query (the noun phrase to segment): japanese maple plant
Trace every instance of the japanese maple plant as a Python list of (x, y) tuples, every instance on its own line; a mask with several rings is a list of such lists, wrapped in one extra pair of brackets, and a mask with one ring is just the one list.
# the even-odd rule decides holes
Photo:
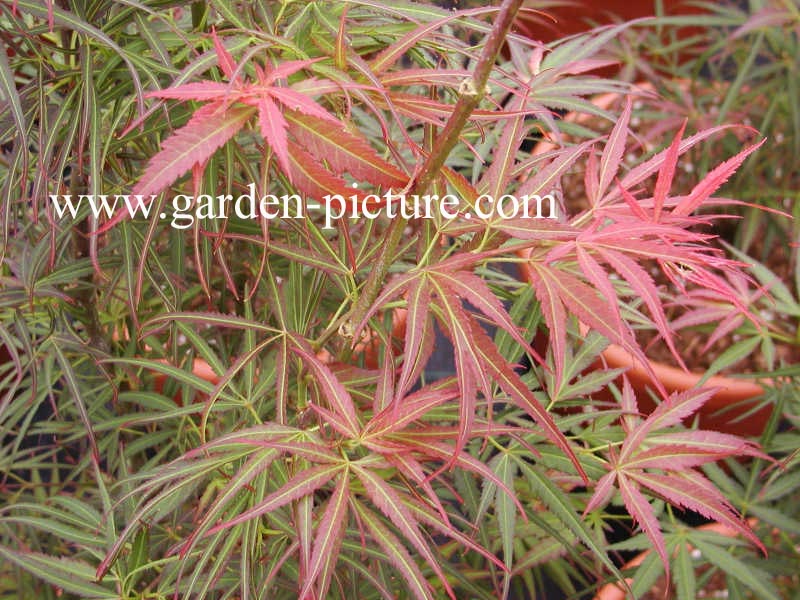
[[(681, 353), (652, 273), (720, 298), (759, 326), (728, 281), (742, 267), (711, 246), (713, 215), (731, 201), (713, 195), (757, 145), (728, 158), (692, 189), (674, 189), (673, 178), (684, 154), (726, 129), (723, 125), (689, 136), (674, 130), (656, 154), (630, 158), (631, 100), (618, 115), (592, 107), (592, 94), (626, 90), (625, 84), (592, 76), (604, 46), (627, 26), (608, 27), (544, 46), (509, 32), (522, 0), (462, 12), (403, 2), (193, 3), (185, 8), (159, 3), (40, 3), (2, 2), (5, 42), (16, 51), (0, 56), (4, 114), (16, 125), (12, 159), (4, 162), (2, 343), (10, 356), (1, 374), (4, 448), (0, 545), (4, 581), (15, 577), (22, 597), (161, 598), (506, 598), (516, 589), (535, 595), (546, 577), (573, 595), (621, 577), (606, 526), (621, 506), (670, 572), (665, 533), (687, 509), (723, 523), (760, 548), (733, 498), (714, 485), (701, 468), (730, 456), (763, 456), (755, 445), (739, 437), (692, 428), (691, 417), (714, 390), (661, 397), (653, 414), (641, 415), (634, 392), (612, 371), (585, 371), (610, 341), (644, 360), (633, 330), (644, 323), (655, 328), (680, 362)], [(53, 194), (141, 194), (151, 216), (56, 214), (43, 191)], [(541, 135), (560, 141), (559, 110), (587, 111), (616, 122), (611, 134), (531, 157), (525, 150)], [(352, 213), (387, 210), (386, 192), (455, 199), (449, 213), (363, 217)], [(552, 197), (552, 214), (485, 214), (485, 199)], [(236, 214), (233, 198), (271, 195), (270, 216)], [(431, 368), (435, 346), (452, 346), (453, 375), (437, 376)], [(577, 215), (565, 212), (564, 194), (582, 194), (590, 207)], [(561, 190), (561, 177), (582, 168), (583, 188)], [(28, 407), (54, 406), (43, 424), (31, 424)], [(612, 404), (593, 397), (608, 387), (618, 400)]]

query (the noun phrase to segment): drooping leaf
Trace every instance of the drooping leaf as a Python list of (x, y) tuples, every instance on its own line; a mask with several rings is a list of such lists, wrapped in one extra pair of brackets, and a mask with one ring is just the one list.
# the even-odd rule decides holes
[(347, 508), (349, 498), (348, 469), (341, 474), (339, 482), (330, 498), (317, 528), (308, 572), (299, 596), (301, 598), (309, 597), (312, 587), (316, 587), (318, 598), (325, 598), (333, 575), (347, 522), (348, 514)]
[(385, 553), (389, 561), (401, 574), (406, 585), (410, 591), (417, 600), (435, 600), (429, 584), (413, 559), (400, 540), (384, 525), (379, 517), (357, 500), (352, 499), (351, 503), (359, 517), (372, 537)]
[(359, 479), (363, 484), (368, 496), (383, 514), (387, 516), (398, 529), (405, 539), (410, 542), (441, 580), (448, 595), (455, 600), (455, 595), (429, 546), (422, 537), (418, 523), (402, 501), (400, 495), (387, 483), (369, 469), (362, 467), (354, 462), (352, 467)]

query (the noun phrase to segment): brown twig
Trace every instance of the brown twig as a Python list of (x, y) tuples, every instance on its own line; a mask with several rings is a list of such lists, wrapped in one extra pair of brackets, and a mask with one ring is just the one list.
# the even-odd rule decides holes
[[(489, 34), (472, 76), (462, 83), (459, 98), (445, 126), (434, 142), (432, 150), (423, 164), (410, 188), (410, 195), (422, 195), (430, 188), (450, 153), (458, 142), (461, 133), (469, 118), (485, 94), (489, 77), (509, 31), (524, 0), (504, 0), (500, 8), (499, 14)], [(343, 321), (351, 332), (359, 325), (377, 297), (401, 240), (408, 220), (398, 217), (390, 224), (386, 239), (373, 267), (372, 272), (348, 317)]]

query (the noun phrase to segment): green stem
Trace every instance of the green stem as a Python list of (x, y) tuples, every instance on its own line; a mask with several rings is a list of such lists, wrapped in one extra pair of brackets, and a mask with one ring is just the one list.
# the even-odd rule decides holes
[[(498, 17), (491, 30), (472, 76), (462, 83), (460, 96), (444, 128), (435, 140), (433, 148), (423, 164), (409, 190), (410, 195), (423, 195), (434, 182), (450, 153), (458, 142), (462, 131), (471, 115), (484, 95), (490, 75), (510, 29), (523, 0), (503, 0)], [(408, 219), (396, 218), (389, 226), (386, 239), (373, 267), (372, 274), (367, 280), (362, 291), (347, 320), (347, 329), (351, 331), (362, 321), (377, 297), (387, 274), (408, 223)]]

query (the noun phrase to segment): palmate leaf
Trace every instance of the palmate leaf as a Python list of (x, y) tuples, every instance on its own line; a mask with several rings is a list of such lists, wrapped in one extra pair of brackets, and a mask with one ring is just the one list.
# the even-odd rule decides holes
[[(600, 479), (586, 509), (586, 513), (608, 502), (611, 496), (611, 485), (615, 481), (628, 511), (651, 541), (669, 576), (669, 565), (664, 537), (649, 501), (642, 492), (646, 490), (670, 503), (683, 509), (689, 509), (722, 523), (746, 537), (763, 550), (763, 546), (725, 497), (696, 467), (731, 456), (751, 455), (768, 459), (756, 446), (737, 436), (698, 430), (670, 432), (655, 434), (657, 430), (675, 426), (699, 409), (715, 391), (699, 389), (672, 395), (664, 401), (644, 421), (628, 413), (623, 420), (627, 433), (619, 453), (611, 452), (608, 465), (609, 473)], [(623, 408), (630, 413), (636, 411), (636, 402), (630, 385), (625, 379), (623, 391)]]
[[(476, 317), (463, 306), (463, 298), (478, 309), (493, 324), (507, 332), (521, 347), (536, 356), (506, 311), (485, 283), (468, 270), (477, 262), (491, 256), (493, 251), (451, 257), (430, 268), (409, 272), (389, 282), (356, 330), (356, 336), (371, 316), (382, 306), (407, 290), (411, 293), (406, 331), (407, 340), (423, 335), (422, 330), (430, 327), (427, 318), (428, 310), (432, 309), (445, 333), (453, 343), (460, 400), (459, 434), (456, 446), (457, 450), (463, 447), (470, 433), (475, 413), (478, 388), (488, 400), (493, 394), (491, 380), (496, 381), (502, 390), (541, 427), (546, 438), (560, 447), (570, 459), (582, 477), (586, 476), (570, 445), (551, 417), (535, 398), (483, 330)], [(410, 381), (405, 366), (400, 378), (405, 386)], [(422, 308), (419, 303), (428, 301), (430, 307)], [(553, 321), (563, 325), (563, 318)]]

